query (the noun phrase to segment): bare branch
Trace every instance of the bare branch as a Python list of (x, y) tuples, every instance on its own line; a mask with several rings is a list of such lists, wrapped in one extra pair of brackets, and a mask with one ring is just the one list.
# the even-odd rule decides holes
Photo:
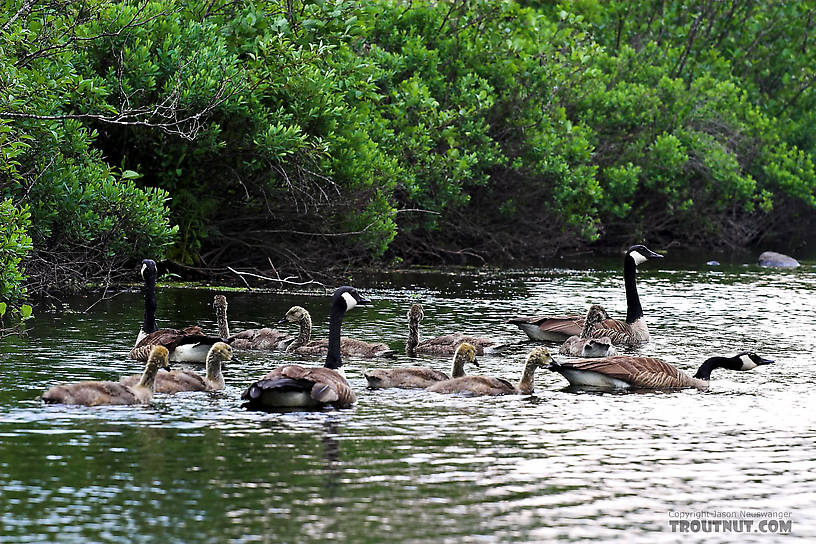
[(317, 285), (327, 291), (327, 289), (325, 285), (315, 280), (310, 280), (303, 282), (296, 282), (291, 280), (292, 276), (285, 278), (273, 278), (249, 272), (241, 272), (236, 270), (231, 267), (227, 266), (230, 271), (237, 275), (246, 283), (243, 276), (249, 276), (268, 281), (278, 282), (285, 285), (298, 286), (298, 287), (310, 285)]

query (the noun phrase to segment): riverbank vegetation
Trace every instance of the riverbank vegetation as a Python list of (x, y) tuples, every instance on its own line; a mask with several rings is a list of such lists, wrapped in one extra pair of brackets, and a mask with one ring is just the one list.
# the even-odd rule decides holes
[(675, 4), (655, 1), (501, 2), (272, 1), (25, 2), (7, 1), (0, 22), (0, 298), (16, 305), (28, 294), (84, 289), (88, 282), (114, 281), (128, 264), (150, 255), (192, 267), (247, 267), (309, 277), (318, 271), (371, 263), (509, 262), (550, 255), (565, 248), (620, 245), (635, 241), (693, 246), (745, 247), (778, 239), (796, 247), (812, 232), (816, 192), (812, 127), (816, 110), (814, 28), (816, 8), (810, 3), (699, 0)]

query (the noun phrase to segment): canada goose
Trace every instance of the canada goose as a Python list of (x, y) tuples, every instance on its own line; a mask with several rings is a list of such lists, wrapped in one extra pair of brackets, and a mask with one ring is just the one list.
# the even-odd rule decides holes
[(450, 394), (460, 393), (470, 396), (493, 396), (513, 394), (531, 395), (534, 389), (533, 379), (536, 368), (544, 368), (554, 362), (547, 349), (540, 347), (532, 350), (526, 359), (525, 368), (517, 387), (507, 380), (500, 378), (484, 376), (464, 376), (435, 383), (425, 390), (432, 392)]
[(323, 367), (307, 367), (291, 364), (278, 367), (248, 387), (242, 395), (242, 399), (248, 401), (245, 405), (248, 409), (260, 410), (267, 409), (317, 408), (325, 406), (333, 406), (339, 408), (351, 406), (356, 402), (356, 396), (350, 387), (342, 370), (342, 357), (340, 346), (342, 320), (345, 312), (353, 308), (358, 304), (366, 304), (370, 302), (359, 294), (353, 287), (344, 286), (337, 289), (332, 296), (328, 346), (326, 361)]
[[(299, 324), (299, 334), (286, 348), (286, 352), (302, 355), (323, 355), (327, 353), (329, 340), (311, 340), (312, 321), (309, 312), (301, 306), (294, 306), (289, 309), (280, 323), (290, 322)], [(352, 338), (341, 337), (340, 349), (343, 356), (366, 358), (387, 357), (393, 356), (395, 352), (383, 343), (371, 343)]]
[(230, 335), (227, 313), (228, 304), (225, 295), (215, 295), (213, 304), (220, 337), (234, 349), (245, 350), (264, 350), (268, 351), (285, 349), (294, 338), (288, 334), (266, 327), (258, 329), (248, 329), (234, 335)]
[(129, 387), (119, 382), (105, 381), (88, 381), (51, 387), (42, 396), (43, 402), (50, 403), (92, 406), (105, 405), (120, 405), (147, 404), (151, 402), (155, 389), (155, 380), (159, 367), (169, 369), (169, 354), (167, 348), (160, 346), (153, 346), (147, 359), (144, 371), (137, 383)]
[(731, 357), (711, 357), (702, 364), (693, 377), (660, 359), (649, 357), (619, 356), (597, 359), (580, 360), (560, 363), (555, 362), (547, 368), (563, 375), (574, 386), (613, 388), (662, 389), (693, 388), (708, 389), (711, 372), (718, 367), (738, 371), (747, 371), (762, 365), (771, 364), (772, 360), (764, 359), (751, 352), (743, 352)]
[(479, 365), (475, 357), (475, 348), (470, 344), (462, 342), (458, 347), (453, 357), (452, 370), (451, 376), (427, 367), (407, 367), (388, 369), (377, 369), (367, 370), (364, 374), (370, 388), (425, 388), (437, 382), (466, 375), (463, 367), (469, 362), (478, 367)]
[[(630, 247), (624, 257), (624, 279), (627, 304), (627, 316), (625, 322), (609, 318), (594, 328), (590, 335), (594, 338), (609, 337), (614, 345), (635, 346), (648, 343), (649, 336), (636, 286), (636, 267), (649, 260), (663, 258), (660, 254), (654, 252), (643, 245), (638, 244)], [(562, 342), (569, 337), (581, 334), (583, 327), (583, 316), (535, 316), (511, 318), (508, 323), (517, 324), (531, 339)]]
[(599, 323), (609, 318), (604, 308), (599, 305), (592, 305), (589, 310), (584, 320), (584, 326), (580, 335), (571, 337), (566, 340), (559, 349), (559, 353), (566, 355), (585, 357), (604, 357), (616, 355), (617, 351), (612, 344), (611, 340), (607, 337), (595, 339), (590, 337), (590, 331)]
[(170, 361), (179, 362), (204, 363), (210, 347), (222, 339), (205, 335), (200, 326), (189, 326), (181, 330), (173, 329), (157, 329), (155, 318), (156, 304), (156, 284), (157, 272), (156, 263), (150, 259), (144, 259), (142, 263), (141, 272), (144, 282), (143, 291), (145, 307), (143, 324), (138, 335), (135, 347), (129, 352), (128, 357), (138, 361), (146, 361), (153, 345), (160, 345), (168, 348)]
[[(212, 391), (224, 389), (225, 384), (222, 372), (223, 364), (232, 359), (232, 349), (227, 343), (217, 342), (209, 350), (206, 361), (206, 375), (203, 377), (197, 373), (187, 370), (160, 371), (156, 374), (155, 383), (155, 392), (170, 394), (189, 391)], [(137, 374), (120, 378), (119, 382), (132, 388), (141, 379)]]
[(439, 355), (449, 355), (454, 353), (459, 345), (466, 342), (474, 346), (477, 355), (498, 353), (507, 345), (501, 345), (496, 341), (488, 338), (467, 336), (461, 333), (450, 334), (419, 341), (419, 323), (424, 317), (424, 311), (421, 304), (413, 304), (407, 313), (408, 323), (408, 338), (406, 344), (406, 352), (410, 357), (418, 354)]

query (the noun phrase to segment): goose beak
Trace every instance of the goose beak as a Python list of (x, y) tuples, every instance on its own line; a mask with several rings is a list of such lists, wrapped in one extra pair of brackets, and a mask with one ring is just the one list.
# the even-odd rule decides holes
[(660, 254), (650, 250), (649, 249), (650, 253), (648, 256), (650, 259), (658, 259), (656, 258), (662, 259), (664, 256)]
[(371, 304), (372, 303), (371, 300), (364, 297), (360, 295), (360, 297), (358, 301), (357, 302), (358, 304), (363, 305)]
[(472, 362), (473, 365), (477, 367), (480, 367), (480, 365), (478, 361), (478, 359), (474, 358)]
[(756, 364), (759, 365), (765, 365), (774, 363), (774, 361), (769, 359), (759, 358), (759, 361), (756, 361)]
[(287, 320), (285, 316), (278, 321), (278, 324), (282, 324), (287, 322)]

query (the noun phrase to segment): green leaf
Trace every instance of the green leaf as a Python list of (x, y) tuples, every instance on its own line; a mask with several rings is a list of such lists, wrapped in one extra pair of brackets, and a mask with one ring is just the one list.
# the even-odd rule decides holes
[(121, 179), (127, 180), (134, 179), (138, 179), (142, 177), (142, 175), (132, 170), (124, 170), (121, 175)]

